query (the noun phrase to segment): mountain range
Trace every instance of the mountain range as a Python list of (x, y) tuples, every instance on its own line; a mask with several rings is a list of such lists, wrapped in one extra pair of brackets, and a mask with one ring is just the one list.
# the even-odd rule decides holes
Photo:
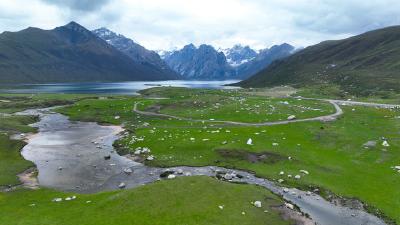
[(281, 45), (276, 45), (270, 48), (264, 49), (258, 52), (252, 49), (248, 46), (236, 45), (233, 48), (216, 50), (212, 45), (200, 45), (198, 48), (192, 44), (186, 45), (182, 49), (170, 52), (163, 52), (162, 57), (165, 61), (173, 70), (182, 75), (185, 79), (206, 80), (242, 79), (247, 78), (263, 69), (276, 59), (280, 59), (291, 55), (294, 51), (294, 47), (286, 43)]
[(326, 41), (313, 46), (308, 47), (284, 59), (276, 61), (266, 68), (247, 80), (237, 84), (244, 87), (260, 87), (280, 85), (291, 85), (297, 87), (303, 87), (311, 85), (329, 84), (338, 86), (343, 90), (352, 93), (363, 95), (367, 95), (378, 92), (391, 90), (400, 91), (400, 26), (394, 26), (368, 32), (342, 40)]
[(4, 32), (0, 34), (0, 83), (35, 83), (68, 82), (120, 81), (147, 80), (162, 80), (177, 79), (181, 77), (175, 73), (167, 73), (165, 69), (159, 68), (153, 64), (149, 63), (132, 60), (132, 57), (115, 48), (82, 26), (74, 22), (71, 22), (66, 25), (50, 30), (44, 30), (31, 27), (18, 32)]
[(173, 77), (178, 78), (179, 76), (176, 72), (171, 69), (160, 57), (155, 51), (148, 50), (139, 44), (128, 38), (120, 34), (118, 34), (108, 29), (103, 27), (92, 31), (95, 35), (106, 41), (106, 42), (125, 54), (131, 58), (134, 62), (152, 67), (160, 73), (168, 75), (169, 77)]

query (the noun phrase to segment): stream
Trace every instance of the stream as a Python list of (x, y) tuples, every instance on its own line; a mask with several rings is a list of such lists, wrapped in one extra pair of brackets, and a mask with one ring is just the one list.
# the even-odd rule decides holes
[[(327, 225), (382, 225), (386, 223), (381, 219), (364, 211), (334, 204), (313, 193), (312, 194), (293, 188), (286, 189), (266, 179), (256, 177), (248, 172), (211, 166), (199, 167), (183, 167), (161, 168), (149, 167), (117, 154), (111, 143), (119, 138), (118, 133), (122, 132), (122, 128), (115, 126), (102, 126), (92, 122), (80, 122), (70, 121), (66, 116), (53, 112), (49, 108), (27, 110), (16, 114), (23, 115), (39, 115), (41, 120), (31, 126), (38, 128), (39, 132), (28, 137), (28, 144), (22, 149), (22, 154), (25, 159), (33, 162), (39, 171), (38, 180), (41, 186), (52, 188), (59, 190), (81, 193), (93, 193), (103, 191), (119, 189), (119, 184), (124, 183), (125, 188), (132, 188), (154, 182), (160, 179), (160, 174), (167, 170), (174, 171), (182, 170), (183, 174), (174, 174), (178, 176), (195, 176), (202, 175), (215, 177), (216, 173), (231, 173), (240, 174), (242, 178), (234, 178), (231, 182), (238, 182), (262, 186), (274, 193), (281, 196), (286, 201), (297, 205), (303, 213), (307, 213), (316, 224)], [(130, 174), (123, 171), (128, 167), (134, 172)]]

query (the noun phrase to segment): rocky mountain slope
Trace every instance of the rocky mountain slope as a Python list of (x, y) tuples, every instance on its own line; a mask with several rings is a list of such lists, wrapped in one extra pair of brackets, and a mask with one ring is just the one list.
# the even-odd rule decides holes
[(31, 27), (18, 32), (3, 32), (0, 36), (0, 83), (38, 83), (61, 82), (84, 82), (107, 81), (150, 80), (160, 80), (173, 79), (177, 77), (158, 70), (154, 66), (136, 62), (103, 40), (99, 38), (90, 31), (75, 22), (72, 22), (64, 26), (58, 27), (52, 30), (44, 30)]
[(191, 43), (180, 50), (169, 52), (163, 52), (162, 57), (170, 67), (186, 79), (218, 80), (231, 79), (242, 79), (247, 78), (263, 69), (276, 59), (280, 59), (289, 56), (294, 50), (293, 46), (285, 44), (274, 46), (269, 49), (264, 49), (258, 52), (252, 49), (248, 46), (236, 45), (232, 48), (228, 49), (223, 49), (218, 51), (213, 47), (209, 45), (202, 45), (197, 48)]
[(212, 46), (208, 45), (201, 45), (197, 48), (192, 44), (190, 44), (185, 46), (180, 50), (173, 52), (164, 54), (164, 59), (169, 66), (175, 71), (182, 75), (185, 79), (200, 80), (217, 80), (232, 79), (235, 74), (234, 70), (231, 68), (227, 62), (225, 55), (221, 52), (216, 51)]
[(116, 34), (116, 33), (108, 29), (103, 27), (92, 31), (95, 35), (106, 41), (109, 44), (113, 46), (117, 49), (124, 53), (137, 63), (150, 66), (161, 73), (167, 74), (171, 77), (179, 78), (179, 76), (176, 72), (169, 68), (169, 67), (160, 57), (156, 52), (147, 49), (140, 45), (136, 43), (132, 40), (120, 34)]

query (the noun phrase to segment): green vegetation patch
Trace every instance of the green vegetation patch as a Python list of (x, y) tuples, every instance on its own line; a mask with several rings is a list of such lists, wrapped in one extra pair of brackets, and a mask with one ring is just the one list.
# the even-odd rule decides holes
[[(68, 225), (83, 224), (108, 225), (112, 224), (125, 225), (174, 225), (183, 224), (187, 225), (210, 224), (230, 225), (235, 224), (249, 225), (258, 224), (270, 224), (274, 225), (291, 224), (290, 220), (285, 222), (273, 208), (282, 205), (281, 200), (263, 188), (255, 186), (231, 184), (206, 177), (184, 177), (173, 180), (167, 180), (129, 190), (86, 195), (76, 195), (76, 199), (71, 201), (51, 202), (55, 198), (64, 198), (75, 195), (71, 193), (61, 193), (44, 189), (33, 191), (21, 190), (8, 193), (0, 193), (0, 216), (2, 223), (10, 225)], [(262, 208), (257, 208), (250, 203), (256, 201), (262, 201)]]

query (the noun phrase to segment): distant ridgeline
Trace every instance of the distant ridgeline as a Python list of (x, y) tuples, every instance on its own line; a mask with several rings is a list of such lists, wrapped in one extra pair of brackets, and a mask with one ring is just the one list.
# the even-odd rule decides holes
[(297, 87), (303, 87), (311, 85), (326, 85), (333, 84), (338, 86), (343, 90), (347, 91), (354, 94), (365, 95), (390, 91), (400, 92), (400, 26), (394, 26), (369, 32), (356, 36), (342, 40), (332, 41), (326, 41), (316, 45), (308, 47), (284, 59), (276, 61), (267, 68), (261, 71), (254, 76), (237, 84), (243, 87), (261, 87), (281, 85), (291, 85)]
[(77, 23), (72, 22), (64, 26), (58, 27), (52, 30), (44, 30), (36, 28), (30, 28), (17, 32), (3, 32), (0, 36), (0, 83), (38, 83), (61, 82), (129, 81), (142, 80), (161, 80), (180, 79), (181, 77), (176, 73), (162, 65), (144, 60), (135, 60), (129, 55), (125, 54)]

